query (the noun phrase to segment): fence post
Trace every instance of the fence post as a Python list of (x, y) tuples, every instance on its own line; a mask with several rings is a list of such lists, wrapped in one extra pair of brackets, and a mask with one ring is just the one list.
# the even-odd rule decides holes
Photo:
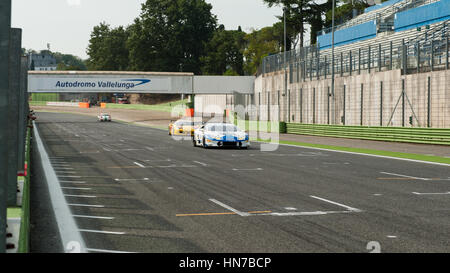
[(402, 79), (402, 93), (401, 97), (402, 101), (402, 127), (405, 127), (405, 81), (406, 80)]
[(327, 58), (328, 57), (324, 56), (324, 79), (328, 78), (327, 77), (327, 71), (328, 67), (326, 66), (328, 66), (327, 62)]
[(330, 96), (331, 96), (330, 92), (330, 88), (328, 85), (327, 90), (327, 124), (330, 124)]
[(358, 51), (358, 74), (361, 74), (361, 48), (359, 48)]
[(352, 52), (350, 49), (349, 54), (349, 65), (350, 63), (349, 70), (349, 74), (351, 77), (352, 73), (352, 68), (353, 64), (352, 59)]
[(343, 74), (343, 53), (341, 50), (340, 55), (340, 75), (342, 78)]
[(381, 80), (380, 85), (380, 126), (383, 126), (383, 83)]
[(372, 72), (371, 71), (371, 47), (369, 44), (368, 49), (368, 73)]
[(381, 44), (380, 42), (378, 49), (378, 71), (381, 72)]
[(344, 83), (343, 88), (343, 114), (342, 121), (343, 125), (346, 125), (346, 86)]
[(316, 72), (317, 76), (317, 80), (321, 79), (320, 78), (320, 54), (318, 51), (316, 55), (317, 63)]
[(406, 75), (407, 71), (407, 47), (404, 43), (402, 46), (402, 75)]
[(420, 45), (417, 41), (417, 73), (421, 72), (420, 71)]
[[(9, 62), (4, 60), (9, 60), (9, 45), (11, 21), (11, 0), (7, 0), (5, 1), (0, 1), (0, 60), (2, 60), (0, 63), (0, 124), (8, 124), (8, 118), (9, 106), (8, 102), (9, 86)], [(0, 146), (0, 253), (4, 253), (6, 246), (6, 229), (7, 207), (7, 173), (8, 159), (6, 155), (8, 154), (8, 145), (3, 145), (7, 143), (7, 138), (8, 134), (6, 125), (0, 128), (0, 142), (4, 144)]]
[(427, 127), (431, 127), (431, 77), (428, 77), (427, 80)]
[(313, 88), (313, 124), (317, 123), (316, 122), (316, 88)]
[(363, 117), (364, 101), (364, 93), (363, 95), (364, 88), (364, 84), (361, 83), (360, 98), (360, 124), (362, 127), (363, 123)]
[(299, 103), (300, 113), (300, 123), (303, 123), (303, 88), (300, 88), (299, 101), (300, 99)]
[(434, 40), (431, 40), (431, 71), (434, 71)]
[(390, 45), (390, 63), (389, 70), (392, 70), (393, 68), (393, 43), (391, 40)]
[(449, 69), (449, 39), (447, 36), (446, 41), (446, 69)]
[(291, 110), (291, 92), (289, 88), (288, 93), (288, 120), (287, 118), (286, 122), (290, 122), (291, 118), (291, 114), (290, 116)]
[(17, 206), (17, 195), (18, 149), (18, 142), (19, 104), (20, 82), (21, 52), (21, 44), (22, 30), (20, 29), (12, 28), (10, 33), (9, 54), (9, 98), (8, 100), (10, 107), (8, 115), (8, 167), (8, 184), (7, 188), (8, 196), (8, 206)]

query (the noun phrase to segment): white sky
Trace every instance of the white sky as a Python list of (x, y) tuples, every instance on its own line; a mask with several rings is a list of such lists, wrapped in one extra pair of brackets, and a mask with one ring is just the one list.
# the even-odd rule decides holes
[[(146, 0), (12, 0), (12, 27), (23, 29), (23, 47), (36, 50), (45, 49), (50, 42), (51, 50), (78, 56), (84, 59), (87, 58), (86, 50), (93, 27), (104, 21), (114, 27), (121, 25), (125, 26), (131, 24), (140, 13), (141, 5)], [(205, 0), (213, 5), (212, 13), (218, 16), (218, 24), (224, 24), (227, 29), (236, 29), (240, 25), (244, 31), (249, 32), (251, 28), (259, 29), (263, 27), (270, 26), (278, 20), (275, 16), (283, 14), (280, 7), (269, 8), (260, 0)]]

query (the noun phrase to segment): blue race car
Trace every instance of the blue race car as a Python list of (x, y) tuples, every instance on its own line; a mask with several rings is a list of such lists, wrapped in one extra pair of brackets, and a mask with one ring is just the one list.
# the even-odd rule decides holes
[(247, 149), (250, 145), (249, 139), (249, 135), (245, 132), (241, 130), (233, 124), (225, 123), (207, 123), (194, 130), (193, 141), (194, 147), (201, 146), (205, 148), (210, 147), (234, 147)]

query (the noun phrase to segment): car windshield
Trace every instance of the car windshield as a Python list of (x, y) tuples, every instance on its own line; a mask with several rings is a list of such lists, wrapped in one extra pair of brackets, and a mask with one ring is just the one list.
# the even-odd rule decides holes
[(207, 127), (207, 131), (216, 132), (237, 132), (238, 130), (238, 129), (235, 125), (229, 124), (219, 124), (215, 125), (211, 125)]

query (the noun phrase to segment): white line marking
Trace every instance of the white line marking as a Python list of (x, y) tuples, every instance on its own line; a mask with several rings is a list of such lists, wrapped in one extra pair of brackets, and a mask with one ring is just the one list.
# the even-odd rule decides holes
[(291, 210), (292, 211), (297, 210), (297, 208), (291, 207), (285, 207), (285, 210)]
[(100, 249), (86, 248), (87, 251), (92, 252), (109, 253), (119, 253), (117, 254), (124, 253), (124, 254), (131, 253), (138, 253), (136, 252), (128, 252), (122, 251), (108, 250)]
[(397, 238), (397, 236), (392, 235), (388, 235), (387, 238), (392, 238), (390, 239)]
[(83, 218), (98, 219), (110, 220), (114, 220), (116, 218), (114, 217), (108, 217), (96, 216), (80, 215), (73, 215), (73, 217), (79, 218)]
[(381, 174), (385, 174), (395, 176), (401, 177), (414, 179), (419, 180), (431, 180), (427, 178), (422, 178), (411, 176), (399, 174), (392, 173), (386, 172), (380, 172)]
[(92, 188), (85, 188), (71, 187), (60, 187), (63, 189), (67, 189), (82, 190), (92, 190)]
[(424, 193), (412, 192), (413, 194), (418, 195), (449, 195), (450, 193), (450, 192), (436, 193)]
[(264, 169), (260, 168), (248, 169), (238, 169), (234, 168), (231, 170), (236, 171), (261, 171)]
[(92, 207), (99, 208), (103, 208), (106, 206), (102, 205), (95, 205), (79, 204), (69, 204), (67, 205), (72, 206), (87, 207)]
[(362, 211), (360, 210), (355, 208), (342, 204), (332, 201), (319, 197), (310, 195), (312, 196), (309, 197), (313, 198), (329, 203), (345, 208), (349, 210), (349, 211), (360, 212)]
[(86, 181), (60, 181), (60, 183), (65, 183), (80, 184), (86, 184)]
[(208, 200), (218, 205), (223, 207), (224, 208), (229, 210), (241, 216), (250, 216), (250, 214), (248, 213), (242, 212), (235, 209), (217, 200), (213, 199), (210, 199)]
[[(297, 145), (288, 144), (274, 143), (274, 145), (279, 145), (293, 147), (307, 149), (319, 150), (324, 151), (339, 153), (343, 153), (356, 155), (360, 155), (374, 157), (390, 159), (406, 161), (425, 164), (429, 164), (442, 166), (446, 166), (450, 167), (450, 164), (433, 162), (427, 161), (416, 160), (403, 158), (394, 157), (378, 155), (362, 153), (335, 150), (329, 149), (312, 147)], [(255, 142), (265, 144), (270, 144), (270, 143), (258, 141), (252, 141)]]
[(171, 162), (171, 159), (167, 159), (163, 160), (144, 160), (142, 161), (149, 162)]
[(208, 164), (197, 161), (193, 161), (193, 162), (201, 165), (206, 167), (207, 165), (208, 167)]
[(315, 211), (313, 212), (297, 212), (279, 213), (275, 212), (271, 213), (258, 214), (258, 215), (262, 215), (281, 216), (314, 216), (331, 214), (350, 213), (353, 211)]
[(87, 198), (97, 198), (97, 196), (85, 195), (70, 195), (66, 194), (63, 196), (72, 197)]
[(134, 164), (142, 168), (147, 168), (145, 166), (137, 162), (133, 162)]
[(126, 233), (124, 232), (118, 232), (108, 231), (94, 230), (80, 229), (79, 231), (81, 232), (96, 233), (108, 234), (123, 235)]
[(46, 180), (52, 205), (57, 223), (60, 237), (63, 249), (67, 250), (66, 248), (70, 242), (78, 242), (80, 246), (80, 252), (86, 252), (86, 246), (83, 238), (78, 230), (75, 220), (71, 215), (70, 209), (64, 196), (57, 176), (51, 165), (51, 163), (40, 136), (37, 124), (33, 121), (34, 129), (33, 127), (34, 137), (42, 164), (43, 170)]
[(154, 149), (150, 147), (145, 147), (145, 149), (152, 151), (154, 151)]
[(136, 179), (119, 179), (117, 178), (113, 180), (118, 181), (148, 181), (149, 179), (150, 178)]
[(77, 172), (63, 171), (57, 171), (56, 169), (56, 173), (59, 174), (74, 174)]

